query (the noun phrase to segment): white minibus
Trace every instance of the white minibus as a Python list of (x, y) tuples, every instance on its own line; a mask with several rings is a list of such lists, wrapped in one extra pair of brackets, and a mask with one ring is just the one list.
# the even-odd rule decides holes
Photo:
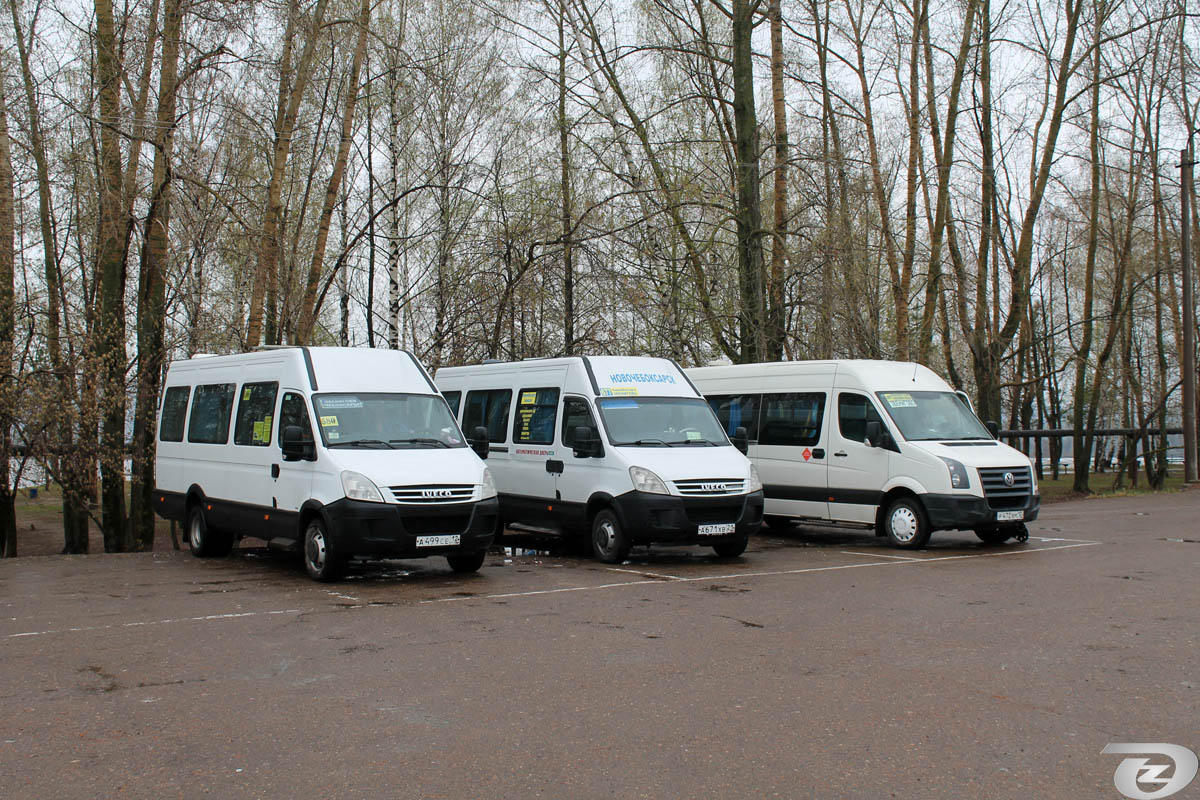
[(757, 472), (743, 454), (732, 445), (706, 402), (674, 361), (656, 358), (595, 356), (540, 359), (440, 369), (434, 378), (469, 435), (490, 441), (489, 465), (497, 483), (502, 521), (553, 530), (580, 541), (589, 536), (594, 556), (610, 564), (623, 561), (634, 544), (707, 545), (726, 558), (740, 555), (761, 523), (763, 499)]
[(767, 525), (805, 519), (871, 526), (898, 548), (923, 548), (934, 530), (967, 529), (989, 544), (1028, 539), (1026, 523), (1037, 518), (1040, 506), (1036, 476), (1026, 455), (996, 440), (994, 425), (985, 425), (974, 414), (966, 398), (928, 368), (914, 363), (859, 360), (842, 360), (714, 366), (687, 370), (727, 430), (746, 427), (751, 460), (758, 466), (765, 488)]
[(155, 506), (161, 517), (182, 522), (193, 553), (199, 557), (228, 555), (236, 539), (247, 536), (266, 540), (272, 547), (301, 550), (308, 574), (318, 581), (335, 580), (351, 556), (405, 558), (444, 555), (455, 572), (478, 571), (499, 521), (494, 483), (483, 461), (469, 448), (445, 402), (422, 365), (407, 351), (360, 348), (282, 347), (226, 356), (199, 356), (171, 363), (163, 390), (158, 429)]

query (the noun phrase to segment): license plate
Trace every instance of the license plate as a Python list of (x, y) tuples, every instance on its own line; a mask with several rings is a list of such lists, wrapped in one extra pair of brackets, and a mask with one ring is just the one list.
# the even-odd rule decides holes
[(459, 545), (461, 537), (458, 533), (453, 535), (440, 535), (418, 536), (416, 540), (416, 547), (431, 547), (454, 546)]
[(700, 525), (698, 529), (698, 534), (702, 536), (728, 534), (735, 533), (735, 524), (731, 523), (715, 524)]
[(1019, 521), (1024, 519), (1024, 511), (1017, 510), (1019, 511), (1005, 511), (997, 512), (996, 517), (996, 521)]

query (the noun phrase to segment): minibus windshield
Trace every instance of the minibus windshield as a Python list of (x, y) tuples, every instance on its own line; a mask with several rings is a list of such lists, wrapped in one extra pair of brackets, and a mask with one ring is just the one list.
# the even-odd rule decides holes
[(884, 407), (905, 439), (911, 441), (944, 440), (992, 440), (990, 434), (974, 414), (957, 394), (950, 392), (922, 391), (877, 392)]
[(615, 446), (723, 446), (729, 443), (709, 405), (702, 398), (670, 397), (608, 397), (597, 400), (597, 407)]
[(441, 395), (424, 395), (389, 393), (340, 393), (336, 394), (316, 394), (313, 398), (322, 437), (327, 448), (369, 449), (457, 448), (466, 446), (458, 427)]

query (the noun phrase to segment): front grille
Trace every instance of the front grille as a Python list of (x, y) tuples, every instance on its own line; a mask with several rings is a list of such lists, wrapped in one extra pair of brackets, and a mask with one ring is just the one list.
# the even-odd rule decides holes
[[(991, 508), (1021, 508), (1025, 506), (1031, 493), (1031, 471), (1029, 467), (1002, 467), (998, 468), (980, 468), (979, 473), (984, 494)], [(1004, 476), (1012, 474), (1011, 486)]]
[(455, 515), (402, 517), (403, 525), (408, 532), (413, 535), (444, 534), (462, 534), (470, 523), (470, 514)]
[(455, 503), (470, 501), (474, 493), (475, 485), (447, 484), (435, 485), (393, 486), (388, 488), (397, 503), (416, 504), (432, 504)]
[(676, 489), (682, 496), (717, 496), (739, 494), (744, 493), (745, 479), (739, 479), (703, 478), (672, 481)]

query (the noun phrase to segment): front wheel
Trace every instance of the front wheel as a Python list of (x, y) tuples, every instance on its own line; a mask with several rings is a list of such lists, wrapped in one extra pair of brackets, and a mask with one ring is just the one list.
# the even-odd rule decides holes
[(482, 566), (486, 557), (486, 551), (481, 550), (473, 552), (448, 554), (446, 557), (448, 563), (452, 570), (457, 573), (470, 573), (477, 572)]
[(324, 524), (319, 518), (314, 518), (307, 526), (304, 538), (304, 565), (310, 577), (317, 581), (326, 582), (337, 580), (343, 572), (344, 560), (332, 546)]
[(632, 545), (623, 531), (620, 523), (614, 512), (610, 509), (604, 509), (597, 513), (593, 521), (592, 530), (592, 547), (595, 557), (605, 563), (622, 563), (628, 555)]
[(917, 500), (910, 497), (899, 497), (888, 506), (882, 521), (885, 533), (891, 544), (897, 548), (914, 550), (923, 548), (930, 538), (931, 530), (923, 509)]
[(201, 557), (217, 557), (226, 556), (231, 552), (233, 545), (233, 536), (213, 530), (208, 527), (202, 506), (198, 503), (194, 503), (190, 508), (188, 514), (188, 538), (191, 551), (194, 556)]
[(713, 549), (717, 556), (724, 558), (733, 558), (742, 555), (748, 546), (748, 537), (741, 537), (741, 538), (731, 541), (714, 544)]

